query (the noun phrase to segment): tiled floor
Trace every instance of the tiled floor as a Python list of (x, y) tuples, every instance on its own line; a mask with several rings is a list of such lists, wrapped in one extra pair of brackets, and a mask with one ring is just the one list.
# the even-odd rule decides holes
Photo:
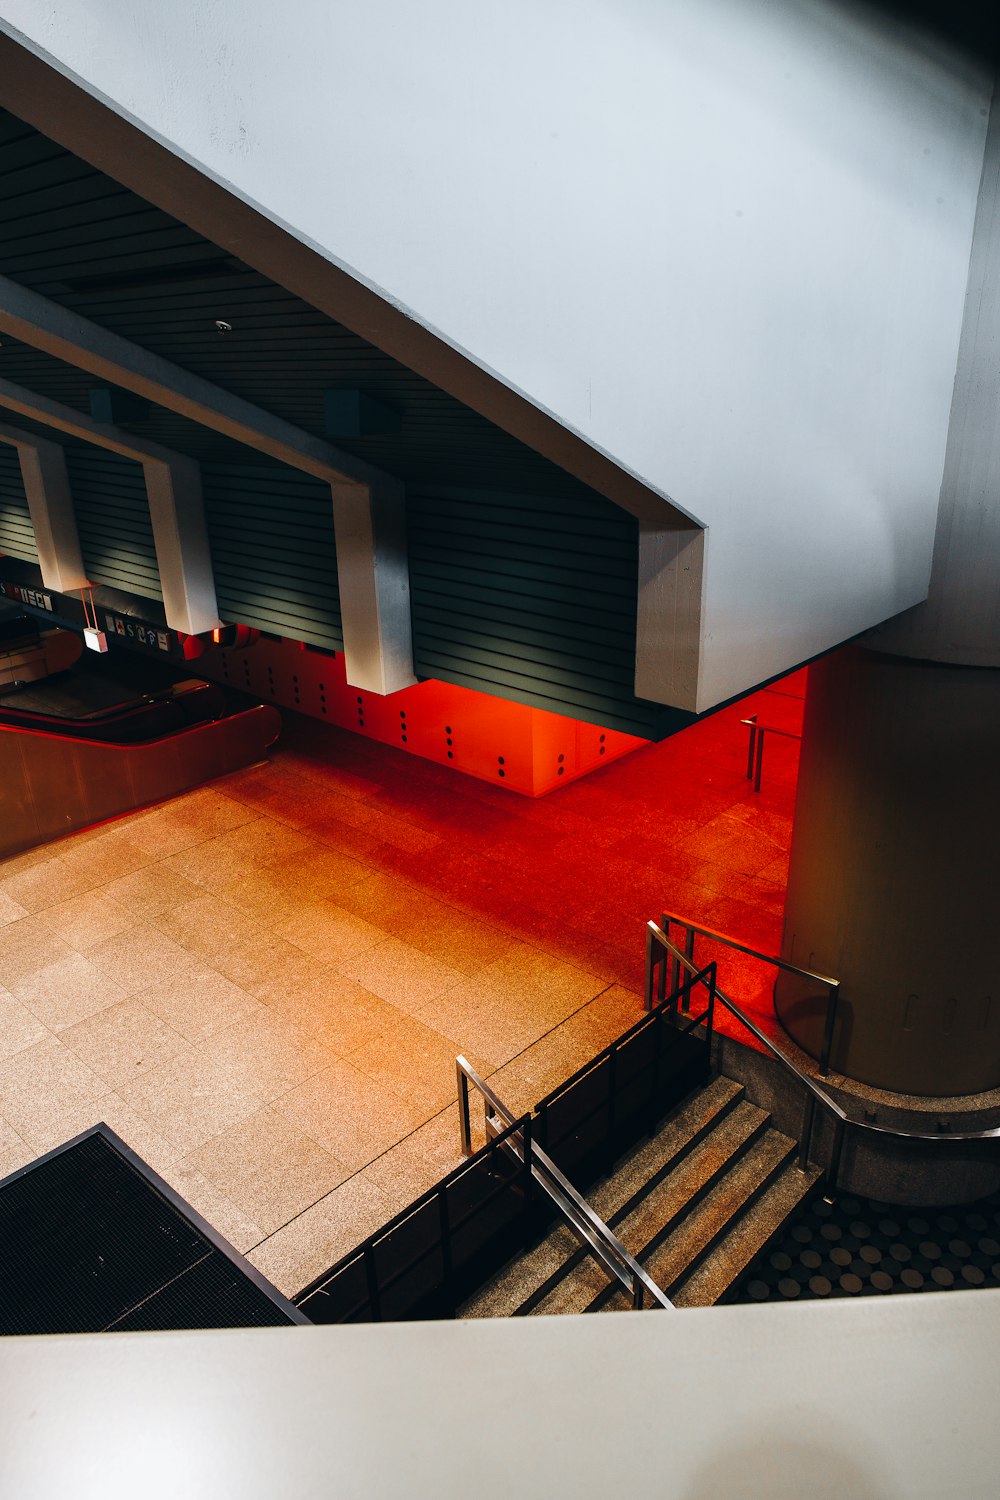
[[(641, 751), (548, 798), (532, 801), (345, 733), (294, 720), (272, 761), (157, 807), (0, 863), (0, 1177), (102, 1118), (286, 1293), (293, 1293), (458, 1162), (453, 1058), (463, 1050), (513, 1108), (526, 1108), (640, 1016), (644, 922), (667, 906), (775, 952), (779, 937), (797, 749), (792, 740), (769, 740), (763, 793), (755, 798), (745, 782), (746, 738), (738, 719), (759, 709), (762, 721), (796, 728), (801, 715), (801, 681), (791, 678), (667, 742)], [(723, 971), (729, 989), (765, 1013), (767, 976), (736, 958)]]

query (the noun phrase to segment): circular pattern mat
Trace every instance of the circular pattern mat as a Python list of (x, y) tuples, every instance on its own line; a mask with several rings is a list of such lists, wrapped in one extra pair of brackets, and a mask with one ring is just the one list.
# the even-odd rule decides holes
[(1000, 1286), (1000, 1197), (1000, 1193), (976, 1204), (942, 1209), (903, 1208), (845, 1195), (831, 1205), (816, 1196), (789, 1218), (777, 1237), (755, 1257), (726, 1300), (738, 1303), (965, 1289)]

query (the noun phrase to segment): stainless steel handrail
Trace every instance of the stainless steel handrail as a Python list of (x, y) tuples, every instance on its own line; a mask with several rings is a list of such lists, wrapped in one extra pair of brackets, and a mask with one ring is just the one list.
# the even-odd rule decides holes
[[(507, 1141), (523, 1162), (527, 1151), (532, 1177), (546, 1193), (583, 1246), (622, 1287), (630, 1297), (634, 1309), (644, 1309), (647, 1293), (654, 1307), (672, 1309), (673, 1305), (663, 1292), (541, 1148), (532, 1139), (526, 1146), (522, 1132), (516, 1132)], [(472, 1156), (469, 1084), (473, 1084), (483, 1097), (487, 1135), (514, 1124), (517, 1118), (463, 1056), (456, 1057), (461, 1148), (463, 1156)], [(490, 1115), (490, 1107), (495, 1113), (495, 1122)]]
[[(834, 977), (801, 967), (779, 957), (761, 952), (725, 934), (670, 912), (663, 912), (661, 919), (664, 939), (668, 940), (670, 923), (675, 923), (687, 931), (685, 952), (687, 960), (693, 965), (694, 933), (699, 934), (768, 964), (780, 970), (824, 986), (828, 993), (824, 1032), (819, 1060), (819, 1070), (821, 1077), (828, 1074), (839, 999), (840, 981)], [(679, 988), (680, 972), (675, 958), (673, 989)], [(650, 1009), (651, 997), (647, 987), (646, 1009)], [(665, 982), (664, 976), (659, 997), (662, 1002)]]
[(760, 725), (757, 714), (739, 722), (749, 727), (749, 737), (746, 781), (753, 780), (753, 789), (755, 793), (760, 791), (761, 783), (764, 743), (765, 734), (771, 733), (794, 739), (801, 740), (801, 733), (769, 725)]
[[(804, 1169), (808, 1162), (816, 1104), (821, 1104), (834, 1118), (830, 1159), (824, 1175), (829, 1193), (836, 1188), (845, 1135), (849, 1128), (896, 1139), (942, 1143), (1000, 1140), (1000, 1127), (971, 1131), (921, 1132), (854, 1118), (792, 1058), (774, 1043), (756, 1023), (715, 984), (715, 997), (806, 1089), (808, 1097), (799, 1150), (799, 1166)], [(652, 945), (656, 943), (672, 956), (675, 962), (693, 975), (698, 972), (692, 960), (673, 943), (656, 923), (647, 922), (647, 996), (652, 994), (652, 979), (649, 970)], [(754, 951), (733, 942), (733, 946), (750, 953)]]

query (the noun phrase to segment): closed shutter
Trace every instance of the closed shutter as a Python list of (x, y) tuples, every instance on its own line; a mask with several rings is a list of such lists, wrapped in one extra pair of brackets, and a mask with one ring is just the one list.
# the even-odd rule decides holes
[(21, 475), (18, 451), (8, 444), (0, 444), (0, 553), (28, 562), (37, 562), (38, 557), (34, 534)]
[(224, 621), (244, 624), (332, 650), (343, 648), (331, 490), (327, 484), (283, 465), (252, 465), (205, 463), (201, 469), (219, 610)]
[(664, 731), (664, 709), (634, 697), (638, 521), (600, 497), (558, 498), (417, 486), (408, 492), (408, 523), (416, 673), (652, 739)]
[(142, 464), (96, 447), (68, 447), (67, 463), (85, 569), (89, 580), (149, 599), (162, 599)]

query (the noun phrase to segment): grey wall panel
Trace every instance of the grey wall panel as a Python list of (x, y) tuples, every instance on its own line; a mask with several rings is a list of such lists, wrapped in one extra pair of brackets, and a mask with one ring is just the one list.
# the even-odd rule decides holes
[(691, 718), (634, 697), (638, 521), (600, 497), (565, 498), (411, 486), (407, 495), (415, 664), (417, 673), (653, 739), (689, 723)]
[(37, 562), (38, 555), (26, 497), (22, 481), (18, 451), (12, 446), (0, 443), (0, 554), (6, 554), (25, 561)]
[(202, 470), (204, 496), (220, 615), (228, 622), (245, 624), (330, 649), (343, 648), (331, 490), (318, 480), (280, 465), (205, 463)]
[(67, 463), (84, 563), (91, 582), (105, 584), (148, 599), (162, 599), (143, 471), (140, 463), (99, 448), (78, 446), (67, 448)]

